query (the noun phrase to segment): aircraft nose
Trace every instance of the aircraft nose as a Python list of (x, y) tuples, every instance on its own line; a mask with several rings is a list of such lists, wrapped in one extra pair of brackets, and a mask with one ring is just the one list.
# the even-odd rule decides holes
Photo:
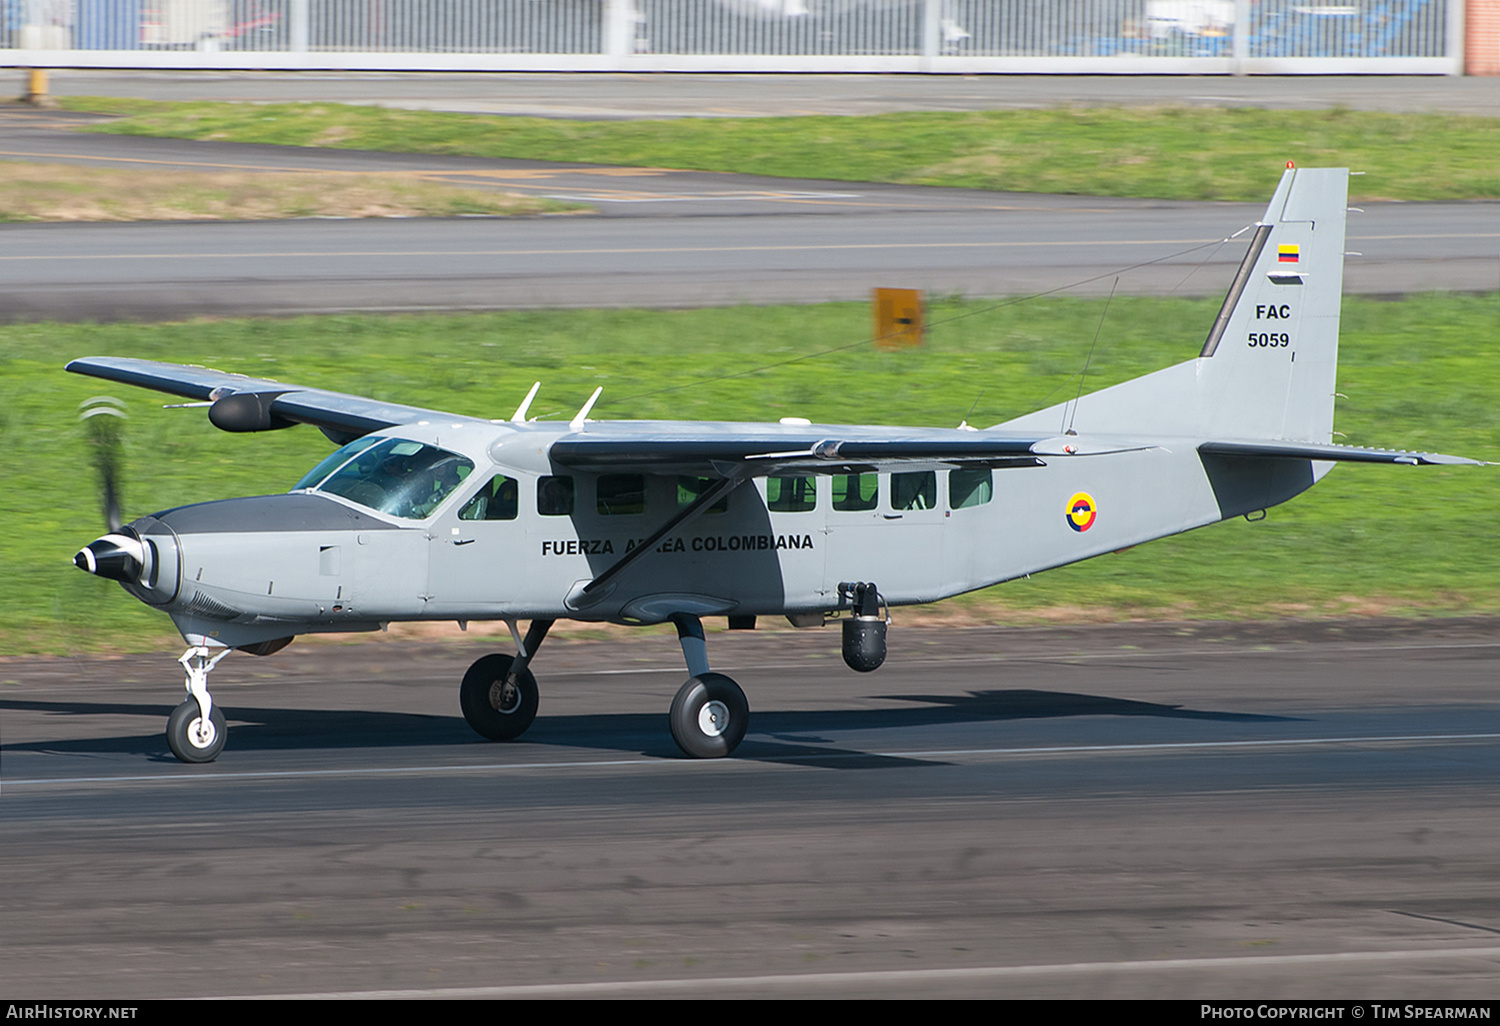
[(123, 534), (112, 533), (96, 540), (77, 552), (73, 560), (74, 565), (80, 569), (100, 577), (130, 583), (139, 583), (145, 562), (144, 546), (140, 539)]

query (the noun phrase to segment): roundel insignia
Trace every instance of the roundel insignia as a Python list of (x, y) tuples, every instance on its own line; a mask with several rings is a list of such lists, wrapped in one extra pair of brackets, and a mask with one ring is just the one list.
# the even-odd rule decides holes
[(1097, 507), (1092, 496), (1085, 492), (1079, 492), (1072, 496), (1067, 505), (1066, 519), (1070, 527), (1077, 532), (1085, 532), (1094, 524), (1097, 514)]

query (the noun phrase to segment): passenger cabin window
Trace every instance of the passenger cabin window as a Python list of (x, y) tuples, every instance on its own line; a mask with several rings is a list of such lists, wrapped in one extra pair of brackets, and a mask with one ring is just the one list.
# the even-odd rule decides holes
[(537, 490), (537, 511), (542, 516), (567, 516), (573, 513), (575, 505), (575, 485), (574, 478), (570, 476), (543, 476), (538, 479)]
[(937, 505), (937, 495), (936, 474), (932, 471), (919, 472), (895, 473), (891, 475), (891, 504), (893, 510), (922, 510), (935, 509)]
[[(677, 503), (679, 510), (689, 505), (713, 485), (718, 479), (710, 478), (679, 476), (677, 480)], [(721, 514), (727, 512), (729, 499), (727, 492), (705, 510), (705, 514)]]
[(975, 470), (954, 470), (949, 474), (950, 494), (950, 509), (960, 509), (979, 506), (990, 502), (993, 496), (992, 471), (987, 468)]
[(600, 516), (642, 514), (645, 509), (645, 480), (643, 475), (624, 474), (620, 475), (603, 475), (598, 478), (596, 508)]
[(843, 511), (863, 511), (875, 509), (878, 501), (878, 474), (869, 474), (837, 475), (832, 478), (831, 487), (833, 509)]
[(777, 512), (799, 512), (813, 510), (816, 504), (816, 479), (812, 477), (783, 477), (773, 476), (766, 479), (767, 506), (769, 510)]
[(516, 519), (518, 515), (518, 482), (498, 473), (459, 511), (458, 518), (465, 521), (503, 521)]

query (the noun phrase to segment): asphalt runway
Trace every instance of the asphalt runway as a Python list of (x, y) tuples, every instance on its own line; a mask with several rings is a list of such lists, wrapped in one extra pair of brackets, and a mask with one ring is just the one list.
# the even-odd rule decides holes
[(889, 663), (874, 675), (854, 675), (838, 662), (836, 629), (710, 635), (714, 667), (742, 681), (753, 707), (751, 732), (734, 759), (699, 763), (679, 757), (667, 735), (665, 709), (684, 673), (670, 631), (603, 640), (552, 639), (537, 659), (543, 712), (521, 741), (485, 744), (458, 717), (455, 680), (487, 643), (453, 631), (453, 640), (297, 645), (263, 661), (236, 654), (214, 671), (215, 694), (231, 721), (229, 746), (215, 765), (183, 767), (166, 753), (162, 721), (180, 695), (173, 653), (121, 658), (0, 661), (0, 989), (10, 998), (258, 995), (828, 997), (1492, 998), (1500, 957), (1500, 827), (1494, 783), (1500, 767), (1500, 621), (1462, 620), (965, 629), (904, 627), (898, 610)]
[[(1048, 293), (1222, 295), (1249, 237), (1223, 241), (1259, 218), (1265, 204), (1219, 204), (1001, 193), (644, 169), (88, 135), (70, 130), (99, 118), (13, 108), (0, 110), (0, 159), (81, 163), (95, 166), (342, 175), (376, 171), (588, 202), (598, 214), (515, 219), (295, 220), (266, 223), (0, 224), (0, 321), (168, 319), (194, 316), (598, 306), (687, 306), (866, 299), (874, 286), (912, 287), (943, 295), (1012, 296)], [(1500, 288), (1500, 218), (1494, 203), (1366, 203), (1351, 218), (1345, 292), (1398, 295), (1431, 290), (1486, 291)]]

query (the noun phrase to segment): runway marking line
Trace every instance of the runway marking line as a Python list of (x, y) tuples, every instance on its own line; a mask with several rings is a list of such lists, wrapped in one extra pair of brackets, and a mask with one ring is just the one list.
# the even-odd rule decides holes
[(706, 990), (712, 992), (733, 986), (760, 988), (771, 986), (818, 987), (843, 984), (878, 985), (928, 981), (1001, 979), (1034, 976), (1236, 969), (1253, 970), (1261, 968), (1395, 962), (1466, 958), (1500, 959), (1500, 946), (1275, 955), (1063, 963), (1033, 965), (839, 972), (683, 979), (519, 985), (466, 988), (296, 993), (272, 995), (238, 995), (230, 999), (397, 999), (426, 998), (575, 997), (613, 993), (649, 994)]
[(95, 784), (230, 782), (299, 778), (350, 778), (407, 775), (431, 775), (625, 767), (741, 768), (760, 764), (878, 758), (895, 759), (926, 759), (962, 756), (1014, 757), (1081, 754), (1121, 753), (1420, 742), (1498, 741), (1500, 733), (1486, 733), (1261, 739), (1233, 741), (1169, 742), (1110, 745), (1078, 745), (890, 751), (867, 750), (844, 752), (806, 753), (720, 760), (658, 758), (486, 764), (226, 772), (207, 775), (185, 770), (177, 775), (145, 774), (101, 777), (67, 777), (0, 780), (0, 794), (6, 789)]

